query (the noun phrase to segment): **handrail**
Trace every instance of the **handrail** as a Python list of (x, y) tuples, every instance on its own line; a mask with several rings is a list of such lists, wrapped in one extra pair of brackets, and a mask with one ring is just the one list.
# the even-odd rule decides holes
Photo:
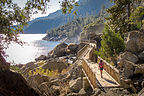
[[(100, 87), (100, 85), (96, 77), (96, 75), (94, 71), (93, 73), (94, 69), (93, 71), (89, 65), (91, 64), (84, 58), (82, 57), (86, 57), (83, 55), (87, 54), (87, 51), (89, 55), (90, 54), (92, 53), (92, 50), (94, 50), (96, 46), (94, 43), (90, 43), (89, 45), (86, 45), (80, 50), (79, 50), (77, 55), (77, 59), (81, 59), (82, 61), (82, 68), (83, 72), (86, 76), (90, 84), (93, 89), (99, 87)], [(104, 64), (104, 69), (109, 75), (110, 73), (110, 76), (114, 79), (119, 83), (120, 83), (120, 77), (119, 70), (115, 68), (107, 62), (100, 57), (98, 57), (98, 60), (103, 60)], [(89, 46), (90, 49), (91, 47), (91, 50), (88, 50), (88, 47)]]
[(96, 76), (89, 66), (88, 67), (88, 62), (84, 59), (82, 59), (82, 63), (83, 71), (85, 71), (85, 73), (87, 76), (91, 85), (93, 89), (98, 87), (96, 83)]
[(81, 56), (87, 48), (88, 46), (89, 45), (85, 45), (84, 47), (77, 52), (77, 59), (81, 58)]

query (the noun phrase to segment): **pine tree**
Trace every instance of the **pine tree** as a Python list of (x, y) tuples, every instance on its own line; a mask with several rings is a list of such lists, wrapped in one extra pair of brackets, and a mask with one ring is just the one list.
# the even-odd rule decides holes
[(119, 53), (124, 51), (125, 47), (124, 41), (120, 34), (121, 33), (117, 33), (113, 30), (106, 24), (105, 23), (105, 28), (103, 32), (101, 44), (101, 47), (98, 53), (97, 51), (96, 54), (100, 56), (105, 59), (110, 58), (110, 59), (116, 66), (116, 62), (115, 62), (117, 57)]
[(118, 32), (122, 35), (124, 35), (122, 34), (132, 30), (131, 27), (130, 22), (129, 24), (129, 19), (131, 15), (131, 14), (136, 7), (136, 5), (137, 5), (143, 1), (140, 0), (110, 0), (113, 1), (114, 5), (108, 9), (107, 8), (107, 13), (108, 11), (109, 15), (106, 19), (108, 23), (109, 27), (110, 27), (114, 30), (116, 31), (114, 32)]

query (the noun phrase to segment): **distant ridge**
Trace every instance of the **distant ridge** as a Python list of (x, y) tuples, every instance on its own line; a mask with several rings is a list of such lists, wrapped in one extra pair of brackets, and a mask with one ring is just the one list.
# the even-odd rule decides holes
[(90, 15), (94, 15), (100, 12), (102, 5), (105, 5), (105, 7), (108, 7), (112, 5), (109, 1), (110, 0), (79, 0), (78, 2), (80, 6), (76, 8), (72, 9), (74, 10), (78, 10), (77, 15), (78, 16), (73, 15), (72, 13), (68, 14), (62, 14), (62, 11), (60, 10), (57, 11), (48, 15), (48, 16), (37, 18), (33, 20), (28, 23), (30, 25), (26, 27), (24, 29), (24, 33), (27, 34), (45, 34), (47, 30), (50, 30), (57, 27), (61, 26), (65, 24), (69, 21), (71, 21), (76, 17), (85, 17)]

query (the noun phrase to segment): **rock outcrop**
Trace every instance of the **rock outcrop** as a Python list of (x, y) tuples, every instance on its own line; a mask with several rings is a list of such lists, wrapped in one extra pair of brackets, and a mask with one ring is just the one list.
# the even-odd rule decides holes
[(65, 56), (73, 54), (76, 55), (76, 54), (78, 50), (78, 45), (76, 44), (72, 44), (72, 43), (68, 45), (67, 44), (63, 42), (64, 43), (61, 43), (55, 47), (52, 51), (48, 53), (48, 58), (52, 57), (53, 58)]
[(40, 67), (46, 70), (46, 69), (56, 71), (56, 70), (61, 73), (64, 68), (65, 70), (68, 66), (69, 65), (65, 62), (60, 61), (55, 59), (51, 60), (49, 60), (46, 62), (47, 63), (40, 66)]
[(9, 70), (0, 70), (0, 96), (39, 96), (39, 94), (34, 91), (35, 90), (31, 88), (23, 77), (18, 73), (12, 72)]
[(20, 68), (22, 74), (26, 77), (28, 77), (28, 73), (29, 71), (34, 69), (35, 68), (39, 66), (33, 63), (35, 62), (30, 62), (28, 63), (24, 65), (22, 65), (24, 66)]
[(67, 46), (67, 51), (69, 51), (69, 54), (76, 54), (78, 50), (78, 44), (77, 44), (72, 43)]
[(64, 43), (61, 43), (55, 47), (52, 51), (48, 53), (48, 56), (54, 57), (58, 57), (65, 56), (68, 54), (66, 52), (67, 44), (63, 42)]
[(41, 60), (46, 60), (47, 58), (47, 56), (43, 55), (40, 56), (34, 60), (38, 61)]
[(50, 96), (50, 94), (56, 94), (52, 91), (55, 91), (51, 89), (51, 85), (52, 85), (51, 81), (50, 81), (48, 76), (45, 76), (38, 74), (37, 75), (31, 76), (27, 79), (27, 81), (31, 87), (35, 89), (38, 94), (39, 92), (40, 96)]
[(0, 69), (5, 70), (9, 70), (10, 66), (10, 63), (7, 63), (3, 56), (0, 54)]
[(138, 53), (143, 51), (144, 49), (144, 42), (143, 44), (144, 40), (144, 32), (136, 31), (131, 31), (133, 32), (129, 32), (126, 44), (126, 51), (129, 51), (133, 53)]
[(137, 31), (133, 31), (128, 33), (128, 37), (126, 43), (126, 48), (124, 53), (120, 54), (118, 60), (119, 58), (119, 62), (118, 62), (120, 69), (121, 74), (122, 72), (121, 77), (122, 75), (121, 80), (121, 86), (125, 88), (130, 89), (134, 92), (138, 92), (139, 91), (143, 88), (142, 85), (142, 81), (144, 81), (144, 58), (143, 60), (144, 54), (144, 32)]
[(71, 80), (69, 83), (70, 87), (70, 91), (71, 89), (73, 93), (74, 92), (78, 93), (80, 91), (81, 87), (80, 84), (81, 86), (81, 78), (80, 77), (75, 80)]

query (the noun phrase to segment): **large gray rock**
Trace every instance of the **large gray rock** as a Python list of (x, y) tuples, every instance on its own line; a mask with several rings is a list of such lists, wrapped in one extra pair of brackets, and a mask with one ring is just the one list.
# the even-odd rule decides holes
[(74, 92), (78, 93), (79, 92), (81, 88), (80, 84), (81, 86), (81, 78), (80, 77), (75, 80), (73, 80), (69, 82), (70, 89), (73, 93)]
[(54, 84), (51, 88), (53, 92), (53, 94), (55, 94), (57, 96), (60, 94), (60, 89), (61, 91), (60, 86), (55, 86)]
[(144, 74), (144, 64), (140, 64), (140, 65), (135, 67), (134, 75), (135, 74)]
[(39, 74), (32, 76), (30, 76), (27, 80), (27, 81), (31, 87), (35, 88), (39, 88), (37, 87), (44, 82), (47, 82), (48, 85), (51, 85), (51, 83), (48, 76), (43, 76)]
[(49, 52), (48, 56), (57, 57), (59, 57), (67, 55), (66, 50), (67, 44), (63, 42), (64, 43), (61, 43), (54, 48), (51, 52)]
[(60, 86), (56, 86), (54, 85), (50, 87), (48, 83), (46, 82), (44, 82), (40, 84), (36, 90), (37, 90), (38, 93), (39, 91), (40, 96), (59, 96), (60, 92)]
[(68, 49), (70, 54), (74, 54), (77, 53), (78, 49), (78, 45), (73, 43), (69, 44), (67, 47), (67, 51)]
[(130, 32), (129, 32), (127, 41), (126, 46), (126, 51), (129, 51), (134, 53), (143, 51), (144, 49), (144, 42), (143, 44), (144, 40), (144, 32), (134, 31)]
[(44, 55), (43, 55), (39, 56), (39, 57), (35, 59), (36, 61), (41, 60), (46, 60), (48, 58)]
[(84, 77), (83, 80), (83, 85), (85, 91), (86, 89), (86, 91), (91, 88), (91, 87), (86, 77)]
[(10, 68), (10, 63), (7, 63), (3, 56), (2, 56), (0, 52), (0, 70), (9, 70)]
[(125, 78), (129, 78), (133, 76), (134, 72), (134, 64), (133, 63), (129, 61), (125, 61), (123, 73), (123, 75)]
[(39, 88), (35, 88), (37, 92), (40, 92), (38, 93), (42, 96), (46, 96), (49, 95), (49, 87), (47, 82), (45, 82), (41, 83), (38, 87)]
[(138, 62), (139, 59), (138, 58), (135, 54), (133, 54), (130, 52), (126, 52), (122, 53), (119, 57), (119, 58), (121, 61), (126, 60), (134, 63)]
[(21, 70), (23, 75), (26, 77), (30, 76), (28, 74), (29, 71), (34, 69), (35, 68), (39, 66), (33, 63), (35, 62), (30, 62), (26, 64), (19, 70)]
[(68, 66), (69, 65), (64, 62), (55, 60), (51, 60), (53, 61), (47, 61), (46, 64), (41, 65), (42, 68), (46, 70), (46, 69), (51, 70), (57, 70), (58, 72), (62, 72), (62, 70), (67, 68)]
[(141, 59), (139, 60), (143, 60), (144, 62), (144, 51), (142, 52), (137, 56)]
[(79, 96), (86, 96), (87, 93), (86, 92), (83, 88), (79, 91), (78, 95), (79, 93)]
[(93, 91), (94, 94), (91, 96), (99, 96), (97, 95), (101, 94), (101, 90), (99, 88), (95, 88)]
[(7, 70), (0, 70), (0, 96), (39, 96), (39, 94), (35, 92), (33, 88), (31, 88), (23, 77), (22, 75), (21, 77), (21, 74)]

